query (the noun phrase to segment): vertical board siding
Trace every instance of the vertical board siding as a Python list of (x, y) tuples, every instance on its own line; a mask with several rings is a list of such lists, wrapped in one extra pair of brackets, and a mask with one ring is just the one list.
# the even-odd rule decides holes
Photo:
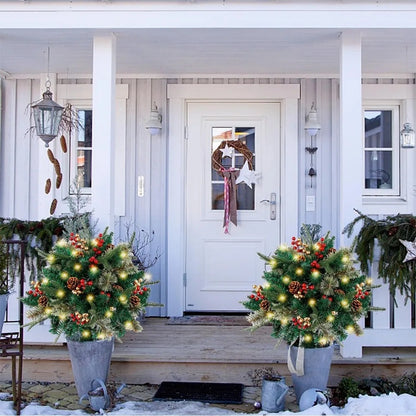
[[(339, 192), (338, 186), (339, 180), (339, 79), (261, 78), (231, 77), (214, 78), (118, 79), (117, 83), (128, 84), (129, 88), (126, 117), (126, 173), (125, 183), (118, 186), (125, 186), (125, 216), (116, 218), (116, 236), (124, 238), (127, 224), (132, 230), (143, 230), (153, 236), (148, 255), (153, 256), (158, 252), (161, 256), (151, 271), (155, 280), (161, 283), (152, 287), (152, 301), (166, 305), (159, 308), (151, 308), (148, 314), (165, 316), (169, 274), (166, 268), (166, 236), (168, 179), (167, 174), (167, 153), (169, 138), (168, 113), (169, 109), (166, 94), (167, 84), (286, 84), (293, 83), (301, 85), (301, 97), (299, 104), (298, 138), (287, 138), (287, 140), (298, 140), (299, 150), (299, 223), (320, 223), (324, 232), (330, 231), (338, 238), (345, 224), (339, 224), (338, 210)], [(39, 96), (39, 80), (19, 80), (8, 79), (2, 81), (2, 111), (0, 185), (0, 216), (27, 219), (36, 217), (38, 202), (38, 181), (39, 146), (32, 141), (37, 140), (26, 133), (30, 125), (27, 105)], [(310, 156), (304, 149), (310, 145), (310, 138), (304, 130), (305, 120), (313, 101), (316, 105), (321, 128), (313, 143), (319, 149), (313, 156), (313, 166), (317, 172), (310, 188), (310, 178), (307, 174), (310, 166)], [(153, 101), (158, 106), (163, 118), (161, 134), (151, 137), (144, 126), (149, 117)], [(388, 294), (384, 285), (375, 298), (379, 301), (388, 304), (389, 312), (373, 315), (373, 326), (383, 328), (390, 327), (391, 318)], [(410, 306), (397, 308), (394, 312), (394, 327), (407, 328), (411, 325)], [(364, 78), (362, 84), (415, 84), (414, 79), (388, 79)], [(91, 84), (91, 78), (79, 79), (60, 78), (59, 83), (76, 84)], [(145, 177), (145, 192), (143, 197), (137, 196), (137, 178), (140, 174)], [(315, 210), (306, 212), (305, 195), (315, 195)]]

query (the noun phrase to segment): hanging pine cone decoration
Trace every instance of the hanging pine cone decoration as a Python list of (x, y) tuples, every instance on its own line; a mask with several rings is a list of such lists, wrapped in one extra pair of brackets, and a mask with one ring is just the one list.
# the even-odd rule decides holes
[(265, 299), (263, 300), (262, 300), (260, 304), (260, 308), (266, 311), (268, 311), (270, 307), (270, 302)]
[(67, 146), (65, 137), (62, 135), (60, 138), (60, 142), (63, 153), (67, 153)]
[(53, 215), (55, 212), (57, 205), (58, 202), (56, 198), (55, 197), (51, 203), (50, 210), (50, 215)]
[(48, 149), (47, 152), (48, 157), (51, 163), (54, 163), (55, 159), (54, 155), (51, 149)]
[(362, 307), (362, 303), (357, 299), (354, 299), (351, 303), (351, 309), (355, 312), (356, 312), (360, 311)]
[(48, 194), (49, 194), (49, 193), (51, 189), (51, 181), (49, 178), (46, 180), (45, 187), (45, 193)]
[(342, 296), (343, 295), (345, 295), (345, 291), (344, 291), (341, 289), (335, 289), (334, 292)]
[(140, 305), (140, 301), (139, 297), (138, 297), (134, 295), (132, 297), (131, 295), (130, 301), (130, 305), (135, 308), (139, 307)]
[(113, 289), (115, 290), (122, 291), (123, 289), (123, 287), (117, 284), (113, 284)]
[(48, 299), (47, 297), (43, 295), (44, 296), (40, 296), (38, 300), (38, 304), (43, 307), (46, 307), (48, 303)]
[(74, 277), (70, 277), (67, 282), (67, 288), (72, 291), (73, 289), (74, 291), (77, 287), (79, 282), (78, 279), (79, 278)]
[(56, 189), (59, 189), (61, 185), (62, 181), (62, 174), (58, 174), (60, 175), (57, 175), (56, 180)]
[(289, 292), (292, 294), (296, 294), (300, 291), (301, 285), (298, 281), (291, 281), (288, 287)]

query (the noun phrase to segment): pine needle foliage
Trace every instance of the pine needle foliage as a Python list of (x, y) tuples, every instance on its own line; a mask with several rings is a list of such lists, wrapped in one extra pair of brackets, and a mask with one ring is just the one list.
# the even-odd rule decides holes
[(302, 227), (303, 239), (292, 237), (291, 246), (281, 245), (272, 256), (259, 255), (266, 261), (267, 269), (262, 276), (265, 281), (262, 285), (254, 285), (252, 292), (243, 303), (251, 312), (247, 318), (254, 329), (264, 325), (272, 325), (272, 336), (291, 344), (307, 348), (326, 347), (335, 341), (340, 342), (346, 338), (349, 333), (360, 335), (363, 331), (357, 323), (359, 319), (373, 309), (371, 305), (371, 292), (373, 288), (369, 279), (355, 268), (349, 249), (343, 248), (336, 250), (334, 246), (334, 238), (328, 234), (318, 239), (307, 227)]
[(137, 269), (132, 262), (132, 254), (128, 243), (112, 244), (112, 235), (105, 232), (90, 240), (83, 239), (78, 235), (71, 234), (69, 239), (59, 239), (49, 253), (41, 252), (48, 264), (43, 268), (40, 280), (31, 282), (31, 287), (21, 301), (30, 307), (28, 317), (33, 321), (28, 325), (31, 327), (50, 318), (51, 326), (50, 332), (59, 336), (63, 334), (69, 339), (77, 341), (88, 341), (97, 339), (120, 338), (129, 330), (140, 332), (142, 328), (136, 318), (148, 304), (148, 298), (150, 291), (146, 273)]
[(349, 224), (345, 228), (343, 232), (349, 237), (351, 236), (355, 227), (361, 222), (361, 227), (358, 233), (353, 240), (352, 248), (356, 253), (362, 272), (368, 274), (371, 265), (375, 260), (376, 251), (379, 249), (378, 270), (378, 275), (382, 278), (383, 282), (388, 284), (391, 295), (395, 297), (397, 291), (407, 299), (414, 299), (416, 286), (415, 283), (416, 264), (414, 260), (404, 263), (403, 261), (406, 256), (407, 249), (399, 240), (412, 241), (416, 240), (416, 216), (405, 214), (400, 214), (393, 216), (388, 216), (384, 219), (375, 220), (357, 210), (358, 216)]

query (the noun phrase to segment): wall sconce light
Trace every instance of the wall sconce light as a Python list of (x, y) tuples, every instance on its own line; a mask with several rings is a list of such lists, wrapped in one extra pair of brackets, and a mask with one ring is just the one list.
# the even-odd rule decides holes
[(308, 175), (311, 179), (311, 189), (312, 187), (312, 183), (313, 177), (318, 174), (313, 166), (313, 156), (319, 148), (317, 146), (313, 146), (313, 137), (315, 137), (320, 130), (321, 126), (318, 120), (316, 106), (315, 108), (315, 103), (312, 103), (311, 109), (308, 114), (306, 118), (306, 122), (304, 128), (310, 136), (310, 146), (304, 148), (310, 155), (310, 167), (308, 171)]
[(49, 142), (53, 140), (57, 135), (64, 108), (52, 100), (53, 93), (50, 90), (50, 81), (48, 80), (45, 85), (47, 90), (43, 94), (43, 99), (39, 102), (31, 107), (32, 108), (35, 124), (36, 133), (45, 143), (45, 147), (49, 147)]
[(415, 146), (415, 132), (412, 128), (410, 123), (406, 122), (407, 123), (404, 123), (403, 129), (400, 131), (401, 143), (402, 148), (414, 148)]
[(306, 121), (304, 129), (307, 131), (310, 136), (314, 136), (318, 133), (321, 128), (321, 126), (318, 120), (316, 106), (315, 108), (315, 103), (313, 102), (310, 110), (306, 118)]
[(162, 115), (159, 113), (157, 105), (153, 103), (149, 120), (145, 123), (145, 128), (149, 131), (150, 135), (154, 135), (159, 134), (162, 128)]

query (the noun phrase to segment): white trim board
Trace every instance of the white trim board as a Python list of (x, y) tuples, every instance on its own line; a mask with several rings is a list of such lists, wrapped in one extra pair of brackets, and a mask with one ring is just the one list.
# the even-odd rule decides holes
[(190, 101), (213, 101), (217, 100), (261, 102), (281, 102), (281, 194), (289, 197), (281, 199), (281, 241), (288, 241), (291, 236), (297, 234), (298, 224), (298, 103), (300, 96), (300, 86), (291, 84), (275, 85), (190, 85), (169, 84), (167, 91), (169, 115), (168, 172), (167, 170), (168, 184), (167, 244), (168, 293), (167, 312), (169, 316), (179, 316), (183, 314), (184, 308), (184, 283), (186, 243), (185, 238), (186, 214), (185, 210), (186, 152), (185, 128), (186, 124), (186, 104)]

